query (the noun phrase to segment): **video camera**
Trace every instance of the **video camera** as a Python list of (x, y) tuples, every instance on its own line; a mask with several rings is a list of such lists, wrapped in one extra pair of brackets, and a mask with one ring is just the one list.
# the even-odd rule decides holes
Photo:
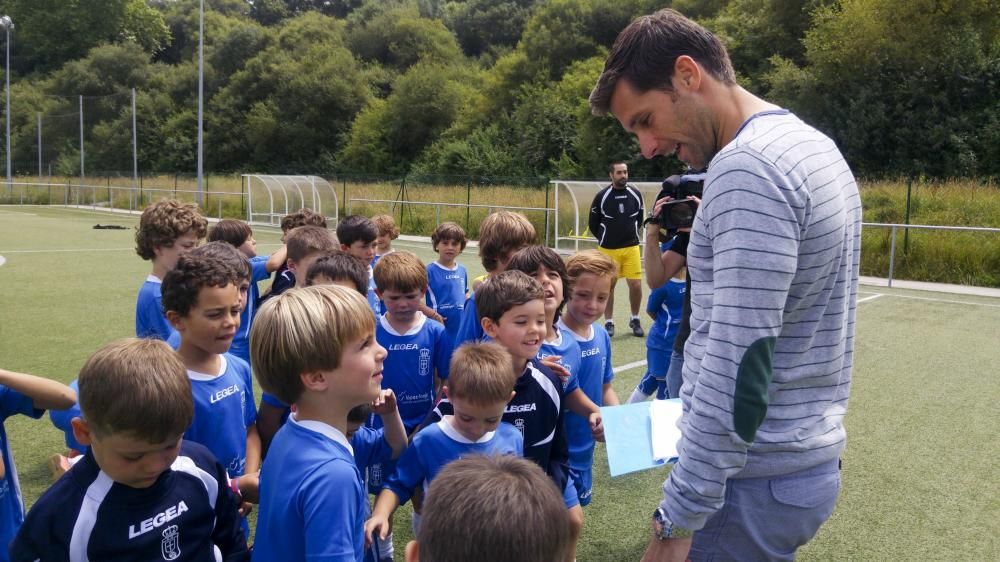
[(698, 203), (686, 198), (690, 196), (701, 198), (703, 191), (704, 181), (707, 174), (702, 172), (670, 176), (662, 182), (662, 191), (656, 196), (656, 201), (669, 196), (672, 200), (664, 204), (657, 219), (660, 227), (667, 230), (673, 230), (692, 226), (697, 209)]

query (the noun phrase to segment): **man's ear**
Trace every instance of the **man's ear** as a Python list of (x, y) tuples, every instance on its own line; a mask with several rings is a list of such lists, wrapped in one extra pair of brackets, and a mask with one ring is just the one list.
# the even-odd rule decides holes
[(490, 338), (495, 339), (498, 333), (499, 329), (498, 325), (491, 319), (483, 316), (480, 320), (482, 329), (486, 335), (490, 336)]
[(326, 390), (330, 387), (330, 380), (328, 374), (321, 371), (313, 371), (300, 374), (300, 379), (306, 390), (317, 392), (322, 392)]
[(674, 70), (675, 88), (680, 87), (695, 91), (699, 89), (703, 77), (701, 68), (693, 58), (687, 55), (681, 55), (676, 59)]
[(83, 445), (90, 446), (93, 442), (93, 433), (90, 428), (88, 423), (82, 417), (74, 417), (71, 421), (71, 426), (74, 437), (77, 441)]
[(416, 540), (412, 540), (407, 543), (405, 550), (405, 562), (419, 562), (419, 545)]

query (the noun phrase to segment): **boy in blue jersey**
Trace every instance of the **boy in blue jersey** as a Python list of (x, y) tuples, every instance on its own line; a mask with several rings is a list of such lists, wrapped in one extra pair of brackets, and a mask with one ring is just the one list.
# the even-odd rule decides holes
[(465, 231), (455, 222), (446, 222), (439, 225), (431, 234), (432, 248), (439, 255), (438, 259), (427, 266), (428, 288), (426, 304), (442, 317), (449, 337), (454, 341), (457, 335), (468, 292), (468, 274), (465, 266), (456, 262), (456, 258), (465, 249), (467, 242)]
[[(479, 253), (483, 267), (490, 276), (503, 272), (513, 253), (537, 241), (536, 230), (523, 214), (500, 210), (489, 215), (480, 223)], [(484, 334), (481, 317), (476, 304), (477, 299), (475, 289), (466, 301), (457, 333), (452, 343), (456, 347), (468, 341), (482, 341)]]
[(256, 377), (262, 388), (296, 409), (275, 436), (261, 472), (260, 503), (253, 558), (262, 561), (302, 561), (306, 560), (357, 561), (363, 558), (364, 535), (363, 528), (368, 501), (347, 435), (347, 413), (356, 406), (374, 401), (380, 394), (385, 349), (375, 340), (374, 319), (365, 299), (353, 290), (331, 284), (292, 290), (268, 301), (259, 313), (251, 332), (251, 351)]
[[(365, 488), (368, 489), (368, 468), (373, 465), (385, 465), (397, 459), (408, 444), (408, 438), (399, 414), (394, 393), (391, 389), (385, 389), (373, 403), (355, 407), (348, 412), (346, 435), (353, 449), (355, 461)], [(390, 541), (365, 546), (364, 562), (373, 562), (377, 560), (391, 562), (393, 557)], [(373, 414), (382, 419), (382, 429), (375, 430), (364, 425)]]
[(177, 352), (186, 367), (194, 403), (194, 419), (183, 438), (206, 446), (226, 468), (230, 478), (238, 480), (241, 487), (255, 486), (260, 464), (260, 441), (255, 423), (256, 411), (249, 364), (227, 352), (239, 326), (241, 302), (238, 285), (240, 276), (223, 260), (202, 255), (187, 255), (179, 259), (176, 268), (166, 275), (163, 285), (163, 303), (169, 319), (180, 335), (180, 343)]
[[(565, 397), (561, 380), (537, 359), (547, 327), (544, 305), (544, 292), (539, 282), (520, 271), (505, 271), (489, 277), (478, 290), (476, 303), (485, 335), (505, 348), (513, 358), (512, 371), (518, 376), (514, 389), (515, 395), (508, 403), (502, 419), (521, 431), (524, 438), (524, 456), (533, 461), (546, 471), (560, 491), (566, 491), (568, 479), (568, 454), (563, 425)], [(444, 396), (424, 423), (425, 427), (440, 420), (442, 416), (455, 413), (449, 400)], [(568, 508), (576, 504), (567, 495), (564, 499)]]
[(76, 403), (76, 396), (73, 390), (62, 384), (37, 376), (0, 369), (0, 561), (9, 560), (6, 547), (11, 541), (24, 520), (24, 506), (13, 456), (3, 423), (10, 416), (21, 414), (36, 419), (40, 418), (47, 409), (61, 410), (69, 407)]
[(376, 251), (376, 240), (378, 236), (378, 228), (372, 220), (366, 217), (358, 215), (351, 215), (339, 222), (336, 231), (341, 250), (355, 257), (368, 267), (369, 277), (369, 287), (367, 296), (370, 307), (376, 316), (382, 313), (381, 303), (376, 292), (376, 285), (374, 280), (372, 264)]
[[(307, 274), (311, 265), (321, 257), (338, 250), (337, 241), (333, 233), (324, 226), (307, 225), (292, 229), (286, 236), (287, 265), (295, 280), (295, 287), (305, 287)], [(262, 455), (266, 455), (270, 442), (287, 417), (290, 410), (288, 404), (284, 403), (264, 389), (262, 393), (257, 420), (258, 429), (261, 441)]]
[[(597, 406), (618, 406), (619, 400), (612, 386), (613, 374), (611, 360), (610, 337), (602, 325), (597, 322), (602, 316), (615, 280), (617, 266), (609, 257), (596, 250), (587, 250), (571, 256), (567, 262), (566, 269), (570, 285), (570, 294), (565, 313), (558, 322), (576, 339), (581, 351), (581, 364), (577, 376), (580, 389)], [(592, 497), (592, 475), (593, 453), (595, 445), (589, 420), (570, 411), (566, 417), (566, 429), (569, 446), (569, 462), (571, 478), (581, 505), (588, 506)]]
[(249, 363), (249, 333), (259, 297), (259, 282), (270, 278), (271, 274), (285, 264), (287, 257), (286, 246), (282, 247), (270, 256), (257, 256), (256, 241), (253, 236), (252, 230), (246, 222), (233, 219), (223, 219), (214, 225), (208, 232), (208, 242), (221, 241), (230, 244), (244, 256), (249, 265), (248, 290), (243, 299), (244, 303), (240, 318), (240, 327), (230, 347), (229, 353)]
[(182, 441), (182, 434), (194, 416), (191, 389), (182, 360), (164, 342), (141, 338), (117, 341), (100, 348), (87, 360), (79, 375), (80, 400), (83, 416), (71, 420), (78, 441), (89, 446), (88, 452), (34, 504), (10, 549), (11, 559), (18, 562), (41, 560), (212, 560), (240, 561), (249, 559), (246, 541), (240, 530), (237, 495), (231, 490), (226, 471), (203, 445)]
[[(308, 208), (303, 208), (282, 218), (280, 225), (282, 232), (281, 240), (282, 244), (287, 244), (287, 239), (291, 231), (302, 226), (314, 226), (327, 229), (327, 224), (324, 216)], [(260, 298), (256, 305), (258, 309), (267, 299), (278, 295), (296, 285), (296, 276), (288, 267), (287, 260), (279, 267), (269, 288)]]
[[(687, 268), (681, 267), (669, 281), (651, 292), (647, 304), (647, 313), (654, 321), (646, 341), (647, 353), (647, 371), (628, 399), (628, 403), (645, 402), (655, 391), (656, 399), (679, 398), (679, 396), (671, 396), (667, 384), (666, 377), (670, 362), (675, 339), (681, 323), (686, 287), (685, 277)], [(673, 240), (669, 240), (661, 246), (661, 253), (670, 249)]]
[(425, 489), (445, 465), (466, 455), (474, 454), (523, 455), (523, 437), (516, 427), (501, 422), (507, 403), (514, 396), (513, 389), (517, 376), (510, 368), (512, 357), (502, 346), (493, 343), (465, 344), (455, 352), (451, 362), (454, 372), (445, 389), (454, 413), (425, 428), (413, 438), (412, 444), (402, 455), (394, 473), (388, 478), (376, 501), (371, 519), (365, 524), (366, 539), (378, 534), (383, 539), (389, 534), (389, 519), (398, 506), (408, 501), (421, 483)]
[(206, 234), (207, 221), (193, 204), (185, 204), (175, 200), (162, 200), (146, 207), (141, 216), (135, 236), (137, 253), (142, 259), (152, 261), (152, 271), (139, 291), (136, 307), (135, 329), (137, 337), (168, 340), (173, 330), (164, 313), (161, 303), (161, 284), (165, 275), (174, 268), (179, 257), (197, 246), (199, 242)]
[(569, 531), (562, 515), (564, 509), (560, 496), (542, 470), (530, 461), (508, 455), (471, 455), (447, 464), (429, 488), (420, 530), (406, 548), (406, 562), (441, 562), (464, 561), (489, 562), (549, 562), (565, 559), (570, 540)]
[(376, 215), (371, 218), (377, 229), (378, 235), (376, 239), (375, 249), (375, 253), (370, 263), (373, 268), (381, 257), (395, 251), (392, 247), (392, 241), (399, 237), (400, 231), (391, 215), (383, 214)]

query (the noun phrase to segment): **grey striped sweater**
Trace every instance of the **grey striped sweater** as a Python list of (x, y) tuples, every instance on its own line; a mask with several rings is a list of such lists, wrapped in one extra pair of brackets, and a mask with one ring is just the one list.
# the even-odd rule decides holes
[(860, 251), (861, 205), (855, 178), (832, 140), (783, 110), (757, 114), (745, 123), (735, 137), (710, 163), (703, 199), (693, 227), (688, 253), (692, 290), (691, 333), (684, 350), (682, 437), (679, 461), (664, 484), (663, 505), (672, 521), (684, 528), (699, 529), (722, 504), (727, 479), (772, 476), (806, 469), (839, 456), (845, 444), (844, 420), (850, 388)]

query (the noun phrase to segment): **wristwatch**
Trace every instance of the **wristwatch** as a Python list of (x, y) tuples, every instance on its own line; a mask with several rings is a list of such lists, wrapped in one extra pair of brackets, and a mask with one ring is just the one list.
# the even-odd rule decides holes
[(691, 538), (694, 532), (677, 526), (671, 522), (666, 513), (662, 508), (657, 508), (653, 513), (653, 521), (654, 535), (658, 540), (673, 539)]

